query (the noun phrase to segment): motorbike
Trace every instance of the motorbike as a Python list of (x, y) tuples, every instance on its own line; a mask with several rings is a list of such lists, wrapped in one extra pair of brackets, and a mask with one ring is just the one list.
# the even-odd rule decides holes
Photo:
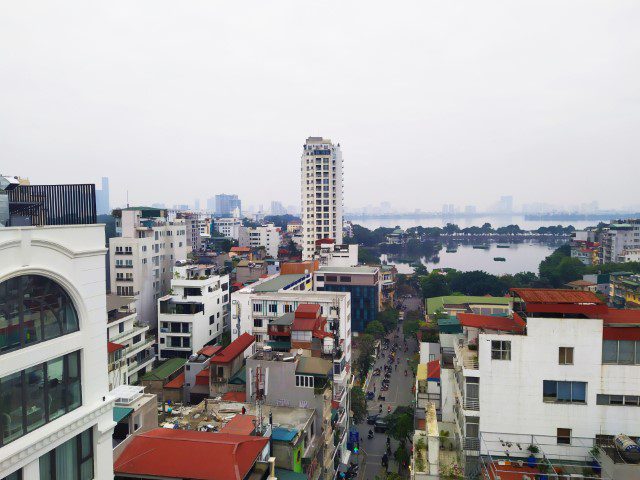
[(368, 439), (372, 439), (374, 436), (373, 430), (369, 430), (368, 435)]
[(378, 395), (378, 400), (380, 401), (384, 401), (386, 400), (386, 396), (380, 395)]
[(404, 372), (405, 378), (407, 375), (407, 370), (405, 370)]

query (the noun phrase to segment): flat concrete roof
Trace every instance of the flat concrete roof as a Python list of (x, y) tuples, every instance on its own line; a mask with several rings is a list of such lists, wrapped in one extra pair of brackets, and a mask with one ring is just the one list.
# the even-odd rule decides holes
[(255, 292), (276, 292), (286, 287), (299, 281), (306, 276), (303, 274), (286, 274), (284, 275), (279, 275), (271, 279), (268, 279), (263, 282), (256, 285), (252, 287)]
[(330, 267), (322, 266), (318, 271), (322, 273), (340, 273), (363, 274), (372, 274), (378, 271), (380, 269), (377, 267), (362, 266), (348, 267)]

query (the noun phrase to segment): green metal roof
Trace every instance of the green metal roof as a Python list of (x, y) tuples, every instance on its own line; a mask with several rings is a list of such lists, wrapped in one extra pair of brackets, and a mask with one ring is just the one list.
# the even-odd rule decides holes
[(245, 385), (246, 383), (246, 366), (244, 366), (239, 370), (229, 379), (228, 383), (238, 385)]
[(291, 343), (286, 341), (267, 341), (268, 345), (275, 349), (281, 350), (282, 349), (290, 350), (291, 348)]
[(151, 371), (145, 374), (141, 379), (150, 381), (157, 380), (165, 380), (173, 373), (177, 370), (183, 367), (187, 360), (182, 358), (173, 358), (166, 361)]
[(475, 304), (498, 305), (508, 306), (511, 299), (504, 297), (472, 296), (444, 296), (440, 297), (427, 298), (427, 313), (432, 316), (437, 310), (444, 309), (444, 306), (448, 304)]
[(292, 472), (294, 471), (279, 468), (275, 468), (275, 475), (278, 480), (307, 480), (307, 475), (302, 473)]
[(269, 322), (269, 325), (282, 326), (288, 326), (292, 325), (295, 317), (295, 314), (292, 312), (288, 313), (286, 313), (279, 317), (274, 319)]
[(134, 411), (133, 408), (122, 407), (114, 406), (113, 411), (113, 421), (117, 423), (128, 416)]
[(290, 285), (299, 281), (305, 277), (305, 274), (287, 274), (283, 275), (279, 275), (272, 279), (267, 280), (260, 284), (253, 287), (254, 292), (276, 292)]

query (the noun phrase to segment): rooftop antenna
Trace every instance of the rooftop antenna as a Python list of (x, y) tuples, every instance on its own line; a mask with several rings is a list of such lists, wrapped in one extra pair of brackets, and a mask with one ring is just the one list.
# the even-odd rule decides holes
[(126, 194), (127, 209), (128, 208), (130, 207), (129, 202), (129, 193), (127, 189)]
[(261, 437), (264, 433), (262, 405), (264, 404), (264, 390), (265, 388), (264, 379), (261, 366), (257, 366), (256, 368), (254, 380), (255, 401), (256, 411), (256, 431)]

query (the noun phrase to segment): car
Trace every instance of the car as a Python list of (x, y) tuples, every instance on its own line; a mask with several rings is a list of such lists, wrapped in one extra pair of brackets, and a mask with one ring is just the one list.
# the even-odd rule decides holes
[(367, 424), (371, 425), (375, 425), (379, 417), (379, 414), (376, 414), (372, 415), (368, 415), (367, 418)]
[(388, 429), (388, 425), (385, 419), (381, 418), (376, 419), (376, 420), (374, 424), (374, 431), (377, 432), (384, 432)]

